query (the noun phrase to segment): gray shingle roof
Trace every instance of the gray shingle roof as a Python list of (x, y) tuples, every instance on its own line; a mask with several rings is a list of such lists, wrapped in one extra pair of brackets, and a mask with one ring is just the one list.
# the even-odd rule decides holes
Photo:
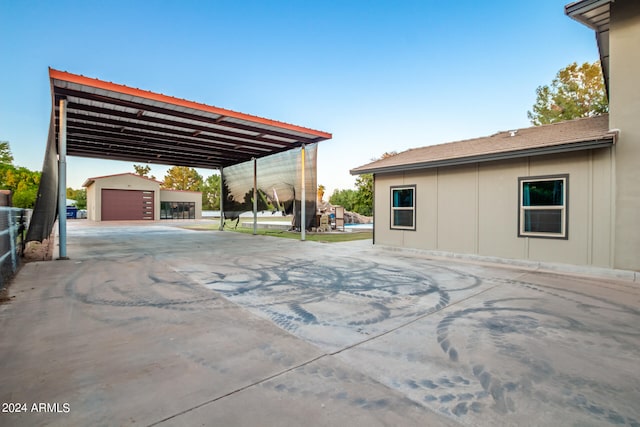
[(500, 132), (490, 136), (411, 149), (390, 157), (369, 163), (351, 170), (351, 174), (394, 172), (448, 166), (471, 163), (579, 150), (598, 148), (612, 145), (615, 141), (616, 132), (609, 130), (608, 113), (600, 116), (577, 119), (553, 124)]

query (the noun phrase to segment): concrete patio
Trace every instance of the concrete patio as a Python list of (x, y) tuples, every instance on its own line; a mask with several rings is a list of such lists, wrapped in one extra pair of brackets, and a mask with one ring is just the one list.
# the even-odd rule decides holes
[[(10, 287), (11, 301), (0, 305), (0, 426), (210, 425), (215, 426), (380, 426), (619, 425), (640, 426), (640, 283), (615, 278), (571, 275), (512, 266), (427, 257), (423, 254), (391, 251), (372, 246), (370, 241), (327, 244), (225, 232), (190, 231), (165, 223), (97, 223), (69, 221), (68, 260), (27, 263)], [(50, 403), (42, 412), (33, 411), (33, 403)]]

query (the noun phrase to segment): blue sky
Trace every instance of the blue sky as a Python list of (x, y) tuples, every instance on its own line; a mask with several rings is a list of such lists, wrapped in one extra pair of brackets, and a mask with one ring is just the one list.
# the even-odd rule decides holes
[[(0, 43), (0, 140), (9, 140), (16, 164), (40, 171), (43, 159), (51, 107), (48, 67), (333, 133), (333, 139), (320, 143), (318, 154), (318, 180), (330, 193), (336, 188), (352, 188), (355, 180), (348, 171), (386, 152), (488, 135), (503, 130), (530, 126), (525, 113), (534, 105), (536, 86), (550, 83), (558, 70), (571, 63), (598, 60), (594, 32), (564, 15), (565, 0), (507, 1), (356, 1), (230, 1), (64, 1), (0, 0), (2, 31)], [(70, 157), (67, 185), (78, 189), (87, 177), (133, 171), (131, 163)], [(152, 165), (152, 173), (161, 180), (168, 168)], [(206, 177), (213, 171), (199, 170)]]

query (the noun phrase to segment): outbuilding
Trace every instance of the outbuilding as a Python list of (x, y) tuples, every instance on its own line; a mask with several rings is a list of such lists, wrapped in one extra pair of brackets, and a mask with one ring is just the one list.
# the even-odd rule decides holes
[(609, 114), (536, 127), (509, 130), (485, 137), (413, 149), (352, 169), (352, 174), (372, 173), (374, 177), (374, 244), (419, 249), (445, 253), (551, 262), (640, 271), (640, 170), (638, 166), (640, 159), (640, 87), (637, 83), (640, 66), (637, 48), (640, 44), (640, 4), (624, 0), (615, 2), (583, 0), (566, 6), (566, 14), (596, 30), (610, 108)]
[(87, 179), (83, 185), (87, 192), (87, 218), (94, 221), (127, 220), (193, 219), (200, 219), (202, 215), (202, 192), (161, 189), (161, 182), (131, 173), (113, 175), (97, 177)]

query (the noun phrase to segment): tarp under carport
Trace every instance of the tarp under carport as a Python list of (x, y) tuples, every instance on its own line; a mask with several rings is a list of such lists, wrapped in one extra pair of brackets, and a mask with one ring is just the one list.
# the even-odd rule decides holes
[(66, 256), (66, 215), (64, 203), (66, 188), (66, 155), (178, 166), (219, 169), (294, 149), (303, 149), (308, 145), (332, 138), (330, 133), (229, 110), (53, 69), (49, 69), (52, 97), (52, 113), (40, 187), (27, 237), (27, 241), (41, 241), (49, 237), (57, 216), (61, 224), (60, 257)]

